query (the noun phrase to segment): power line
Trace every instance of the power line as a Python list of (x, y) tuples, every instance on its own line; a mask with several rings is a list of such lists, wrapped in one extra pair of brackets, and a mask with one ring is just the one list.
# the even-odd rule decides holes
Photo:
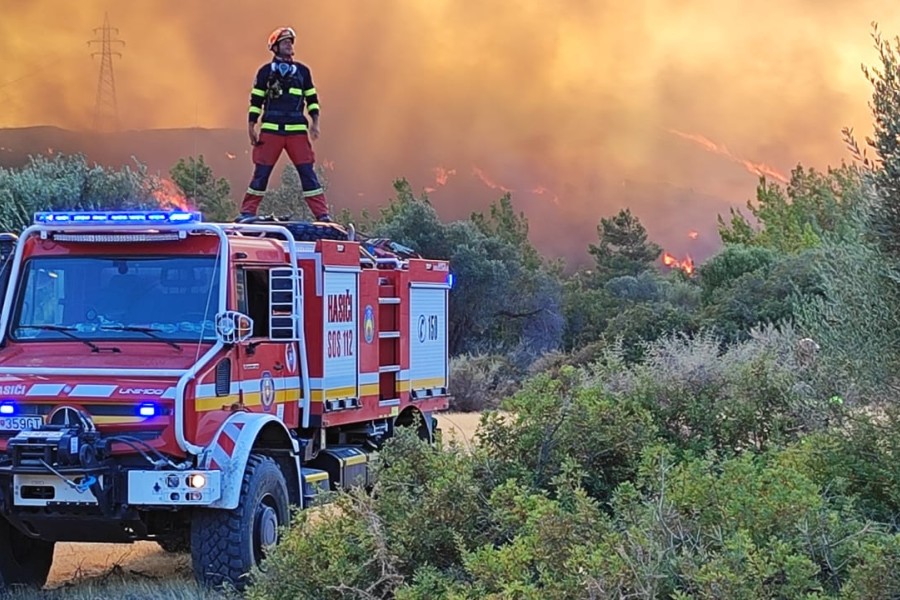
[(103, 26), (92, 31), (101, 39), (88, 40), (88, 45), (100, 44), (100, 52), (92, 52), (91, 57), (99, 55), (101, 59), (100, 71), (98, 81), (94, 120), (94, 129), (99, 131), (106, 130), (120, 130), (120, 124), (112, 59), (113, 56), (123, 57), (120, 52), (113, 50), (114, 45), (125, 45), (124, 41), (117, 39), (119, 33), (117, 28), (110, 27), (107, 13), (105, 13)]

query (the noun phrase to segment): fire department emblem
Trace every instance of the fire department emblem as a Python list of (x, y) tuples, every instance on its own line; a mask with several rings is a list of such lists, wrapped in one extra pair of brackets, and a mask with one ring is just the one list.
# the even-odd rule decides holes
[(426, 339), (427, 330), (426, 325), (426, 319), (424, 315), (420, 315), (418, 319), (418, 339), (420, 343), (424, 343)]
[(267, 371), (263, 373), (260, 385), (260, 392), (262, 408), (266, 411), (270, 411), (274, 403), (275, 397), (275, 384), (270, 372)]
[(372, 305), (367, 305), (364, 312), (364, 335), (366, 343), (372, 343), (374, 336), (375, 323), (374, 322), (374, 311)]
[(290, 373), (294, 373), (296, 368), (296, 357), (294, 348), (292, 344), (287, 344), (285, 350), (285, 359), (288, 370)]

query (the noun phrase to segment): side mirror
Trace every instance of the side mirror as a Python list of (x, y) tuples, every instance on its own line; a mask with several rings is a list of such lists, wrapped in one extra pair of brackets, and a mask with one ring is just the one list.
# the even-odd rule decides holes
[(242, 342), (251, 337), (253, 330), (253, 319), (247, 315), (236, 311), (228, 311), (217, 314), (215, 318), (216, 326), (216, 333), (217, 337), (222, 343), (231, 344)]

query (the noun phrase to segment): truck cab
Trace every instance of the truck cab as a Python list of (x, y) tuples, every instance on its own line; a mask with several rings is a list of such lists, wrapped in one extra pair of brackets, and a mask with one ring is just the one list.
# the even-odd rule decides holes
[(435, 413), (448, 407), (447, 300), (452, 281), (447, 261), (378, 253), (340, 227), (299, 223), (213, 224), (193, 212), (136, 212), (38, 213), (32, 226), (11, 241), (6, 289), (0, 314), (0, 588), (19, 583), (43, 585), (49, 570), (54, 544), (59, 541), (124, 542), (155, 540), (168, 550), (191, 550), (196, 577), (205, 584), (243, 583), (242, 577), (277, 540), (278, 528), (287, 523), (290, 506), (306, 507), (319, 492), (371, 485), (370, 458), (398, 427), (411, 426), (427, 441), (435, 437)]

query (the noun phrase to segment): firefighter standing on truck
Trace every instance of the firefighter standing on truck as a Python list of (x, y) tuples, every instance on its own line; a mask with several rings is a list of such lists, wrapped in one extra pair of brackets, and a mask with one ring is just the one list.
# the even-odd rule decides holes
[[(325, 194), (314, 170), (315, 155), (309, 138), (317, 139), (319, 134), (319, 103), (309, 67), (293, 60), (296, 33), (291, 27), (280, 27), (271, 33), (268, 39), (268, 49), (274, 53), (273, 61), (260, 67), (251, 91), (249, 113), (249, 135), (253, 151), (254, 173), (242, 203), (238, 220), (246, 220), (256, 216), (267, 187), (269, 178), (281, 153), (284, 149), (299, 173), (304, 198), (317, 221), (330, 222)], [(311, 124), (304, 115), (304, 105), (310, 118)], [(258, 132), (256, 126), (261, 117)]]

